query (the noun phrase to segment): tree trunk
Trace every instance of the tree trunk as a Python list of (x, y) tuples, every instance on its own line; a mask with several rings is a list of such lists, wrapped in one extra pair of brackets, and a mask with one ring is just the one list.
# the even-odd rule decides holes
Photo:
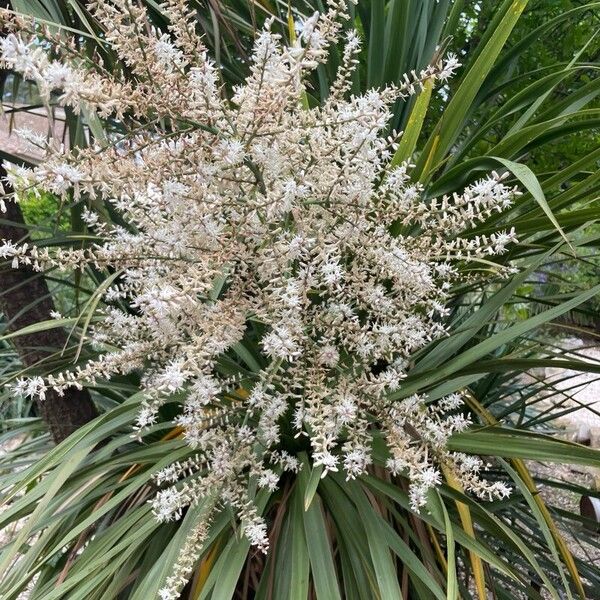
[[(13, 270), (9, 263), (2, 266), (0, 272), (0, 310), (5, 316), (10, 330), (14, 331), (33, 324), (50, 319), (54, 305), (46, 282), (42, 274), (23, 266)], [(45, 400), (37, 403), (38, 412), (48, 425), (53, 439), (58, 443), (98, 414), (87, 390), (79, 390), (69, 387), (62, 396), (51, 390), (47, 392)], [(67, 341), (67, 335), (64, 329), (56, 328), (13, 338), (14, 345), (21, 361), (25, 367), (33, 367), (63, 348)], [(0, 219), (11, 224), (0, 222), (0, 240), (4, 239), (22, 243), (27, 234), (22, 213), (17, 203), (10, 201), (6, 203), (7, 213), (0, 213)], [(4, 168), (0, 167), (0, 175), (3, 179), (6, 174)]]

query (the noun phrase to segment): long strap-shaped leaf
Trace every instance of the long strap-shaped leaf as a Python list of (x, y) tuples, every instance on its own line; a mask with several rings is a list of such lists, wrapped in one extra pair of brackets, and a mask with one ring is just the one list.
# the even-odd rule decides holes
[(532, 261), (528, 268), (515, 275), (510, 281), (495, 294), (488, 299), (468, 318), (456, 329), (450, 332), (450, 336), (439, 343), (418, 362), (412, 372), (419, 373), (434, 368), (439, 364), (442, 364), (469, 342), (492, 317), (511, 297), (515, 292), (528, 278), (553, 252), (549, 251)]
[(429, 79), (424, 84), (422, 89), (417, 98), (400, 141), (399, 145), (389, 166), (392, 168), (399, 165), (403, 162), (409, 160), (415, 150), (420, 133), (423, 125), (430, 101), (433, 88), (433, 80)]
[(447, 577), (447, 587), (446, 592), (448, 600), (457, 600), (458, 596), (458, 582), (456, 568), (456, 557), (454, 529), (444, 502), (437, 491), (431, 494), (428, 504), (428, 508), (437, 519), (442, 522), (446, 536), (446, 553)]
[(60, 489), (63, 484), (78, 467), (90, 450), (90, 446), (79, 449), (69, 456), (69, 461), (63, 464), (53, 476), (52, 482), (46, 493), (22, 529), (10, 548), (4, 555), (0, 564), (0, 577), (4, 574), (16, 556), (23, 544), (31, 533), (37, 521), (37, 517), (44, 512), (49, 504)]
[[(538, 491), (534, 481), (525, 464), (521, 459), (512, 459), (510, 462), (529, 491), (542, 516), (549, 530), (561, 556), (572, 578), (580, 597), (584, 600), (586, 596), (576, 564), (570, 551), (541, 496)], [(491, 425), (499, 425), (493, 414), (486, 409), (472, 394), (468, 393), (466, 399), (471, 408), (487, 423)]]
[[(487, 600), (487, 596), (484, 569), (482, 560), (477, 553), (471, 550), (469, 556), (473, 572), (476, 590), (480, 600)], [(471, 515), (470, 510), (467, 505), (457, 500), (456, 505), (463, 528), (466, 534), (475, 539), (475, 532)], [(455, 475), (449, 467), (445, 467), (443, 470), (446, 481), (449, 486), (464, 494), (463, 489)]]
[(499, 157), (492, 157), (513, 173), (514, 176), (523, 184), (539, 205), (561, 236), (569, 246), (574, 253), (575, 251), (570, 241), (565, 234), (549, 206), (544, 194), (543, 190), (537, 178), (531, 169), (523, 164)]
[[(326, 600), (341, 600), (334, 562), (329, 540), (326, 532), (327, 528), (322, 510), (320, 497), (317, 493), (313, 500), (303, 514), (304, 528), (307, 544), (312, 576), (317, 597)], [(303, 462), (303, 467), (298, 476), (298, 484), (301, 496), (305, 499), (308, 482), (308, 462), (305, 458)]]
[(414, 378), (409, 377), (401, 389), (389, 396), (391, 400), (403, 398), (417, 392), (425, 387), (441, 382), (461, 369), (468, 366), (509, 342), (525, 334), (539, 326), (556, 318), (576, 307), (600, 293), (600, 283), (570, 300), (499, 332), (450, 360), (440, 368), (431, 370)]
[(515, 25), (529, 0), (514, 0), (475, 62), (465, 76), (456, 92), (445, 110), (443, 115), (431, 135), (416, 166), (415, 175), (422, 181), (428, 180), (430, 174), (450, 149), (461, 129), (462, 124), (471, 104), (489, 73)]

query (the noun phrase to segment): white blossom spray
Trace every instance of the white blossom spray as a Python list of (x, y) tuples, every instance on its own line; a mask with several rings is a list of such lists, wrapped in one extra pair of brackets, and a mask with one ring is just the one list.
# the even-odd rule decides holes
[[(194, 17), (183, 1), (169, 0), (162, 6), (171, 23), (168, 34), (150, 28), (145, 10), (130, 0), (98, 0), (92, 8), (113, 48), (131, 73), (127, 81), (80, 54), (73, 42), (44, 33), (54, 43), (52, 60), (39, 40), (41, 32), (30, 23), (5, 14), (6, 26), (13, 31), (0, 42), (2, 63), (38, 85), (42, 97), (96, 117), (117, 119), (120, 132), (87, 148), (67, 152), (54, 140), (48, 140), (44, 162), (33, 169), (10, 168), (9, 179), (18, 192), (36, 188), (87, 202), (84, 218), (97, 240), (80, 250), (3, 242), (0, 257), (38, 269), (112, 268), (117, 275), (103, 294), (102, 319), (93, 327), (89, 341), (103, 353), (75, 370), (18, 382), (17, 391), (43, 399), (46, 388), (61, 390), (135, 371), (141, 373), (145, 397), (135, 427), (138, 436), (158, 421), (161, 406), (176, 397), (182, 408), (176, 420), (195, 455), (188, 460), (170, 465), (155, 477), (159, 490), (152, 501), (158, 520), (177, 520), (187, 506), (211, 499), (215, 511), (221, 504), (234, 508), (250, 542), (264, 551), (268, 548), (268, 527), (249, 494), (249, 484), (274, 491), (283, 470), (296, 471), (301, 465), (285, 444), (285, 434), (307, 444), (314, 468), (343, 472), (349, 480), (365, 474), (373, 461), (372, 442), (374, 434), (386, 441), (389, 472), (409, 477), (411, 506), (417, 511), (426, 503), (427, 491), (441, 482), (440, 467), (451, 466), (465, 489), (483, 496), (503, 497), (509, 489), (481, 479), (482, 460), (447, 450), (446, 439), (470, 425), (461, 414), (462, 397), (455, 394), (433, 403), (418, 394), (392, 403), (388, 394), (401, 388), (411, 354), (445, 333), (443, 322), (452, 283), (460, 277), (455, 261), (475, 261), (504, 252), (515, 237), (512, 231), (477, 238), (461, 233), (510, 205), (515, 192), (495, 173), (452, 196), (425, 200), (422, 185), (411, 179), (409, 163), (390, 168), (398, 137), (387, 133), (393, 102), (419, 91), (427, 80), (446, 81), (459, 65), (451, 55), (393, 85), (358, 96), (348, 93), (361, 42), (355, 32), (341, 33), (347, 9), (343, 0), (329, 0), (327, 11), (304, 20), (293, 45), (285, 45), (268, 20), (256, 40), (246, 80), (228, 95), (194, 25)], [(329, 95), (321, 105), (307, 107), (304, 83), (334, 43), (343, 45), (343, 61)], [(175, 598), (189, 576), (209, 528), (210, 510), (191, 533), (176, 570), (161, 593), (164, 600)], [(130, 227), (109, 223), (95, 207), (109, 202)], [(235, 377), (225, 367), (232, 362), (245, 365)]]

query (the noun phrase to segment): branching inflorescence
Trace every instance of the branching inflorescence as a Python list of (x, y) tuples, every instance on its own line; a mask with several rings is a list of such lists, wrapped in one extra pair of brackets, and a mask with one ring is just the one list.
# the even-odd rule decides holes
[[(195, 452), (191, 459), (170, 465), (155, 478), (161, 487), (152, 504), (159, 520), (177, 519), (186, 506), (207, 500), (234, 508), (251, 543), (266, 551), (267, 525), (257, 511), (249, 488), (276, 489), (282, 471), (300, 468), (290, 447), (307, 447), (322, 475), (342, 469), (348, 479), (364, 474), (373, 460), (371, 446), (374, 433), (386, 440), (389, 471), (409, 477), (411, 504), (416, 511), (425, 504), (427, 491), (441, 481), (440, 468), (451, 468), (465, 489), (490, 498), (508, 494), (506, 487), (480, 478), (481, 459), (447, 451), (446, 438), (468, 426), (458, 393), (432, 403), (418, 394), (392, 403), (388, 394), (401, 388), (410, 354), (443, 334), (450, 285), (460, 277), (455, 261), (476, 261), (505, 252), (515, 233), (502, 232), (486, 237), (461, 237), (461, 233), (508, 206), (516, 192), (495, 174), (468, 187), (461, 195), (424, 201), (422, 185), (411, 180), (409, 164), (389, 167), (398, 140), (386, 133), (393, 102), (419, 90), (427, 80), (445, 81), (459, 65), (452, 55), (395, 85), (358, 96), (348, 94), (360, 47), (356, 33), (341, 31), (346, 9), (343, 0), (330, 0), (327, 13), (306, 18), (293, 45), (287, 47), (268, 21), (256, 40), (247, 78), (228, 95), (194, 25), (184, 1), (170, 0), (163, 6), (172, 23), (168, 35), (150, 28), (145, 11), (131, 0), (97, 0), (94, 10), (107, 39), (127, 68), (128, 78), (106, 72), (100, 61), (90, 62), (74, 44), (5, 13), (6, 25), (12, 32), (1, 41), (3, 65), (36, 82), (44, 99), (113, 121), (120, 131), (87, 147), (66, 151), (54, 140), (43, 141), (47, 158), (32, 170), (10, 167), (9, 180), (16, 190), (44, 190), (88, 203), (83, 217), (98, 242), (80, 250), (4, 243), (0, 255), (18, 265), (66, 270), (110, 267), (120, 275), (103, 293), (103, 317), (91, 334), (91, 342), (104, 353), (75, 370), (18, 382), (18, 392), (42, 398), (47, 387), (60, 390), (135, 371), (141, 372), (145, 399), (135, 427), (139, 436), (157, 421), (160, 407), (175, 398), (183, 405), (177, 421)], [(322, 106), (307, 106), (304, 77), (327, 58), (329, 45), (343, 41), (345, 50), (338, 78)], [(210, 511), (191, 534), (185, 556), (162, 594), (171, 599), (186, 580), (210, 519)], [(108, 222), (96, 208), (107, 202), (122, 214), (128, 229)], [(233, 377), (223, 364), (250, 355), (256, 357), (245, 373)]]

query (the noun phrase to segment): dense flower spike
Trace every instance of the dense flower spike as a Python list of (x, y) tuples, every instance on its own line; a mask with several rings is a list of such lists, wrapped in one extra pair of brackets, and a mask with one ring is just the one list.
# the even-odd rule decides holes
[[(256, 40), (247, 78), (228, 98), (219, 81), (218, 68), (208, 57), (183, 1), (169, 0), (170, 35), (150, 28), (143, 8), (129, 0), (97, 0), (94, 8), (107, 36), (132, 75), (124, 82), (88, 61), (61, 39), (55, 39), (55, 60), (50, 59), (35, 27), (8, 19), (14, 31), (2, 41), (2, 63), (37, 83), (44, 98), (89, 114), (119, 119), (119, 133), (89, 148), (68, 153), (51, 140), (43, 164), (31, 170), (11, 168), (10, 181), (18, 190), (42, 189), (89, 202), (84, 218), (98, 242), (80, 251), (3, 243), (0, 256), (36, 268), (78, 269), (88, 264), (116, 269), (119, 278), (104, 293), (103, 319), (91, 333), (91, 343), (107, 352), (75, 371), (19, 382), (18, 392), (42, 397), (48, 386), (59, 390), (138, 369), (146, 396), (136, 427), (140, 436), (157, 421), (160, 407), (178, 393), (183, 405), (177, 421), (196, 453), (193, 459), (169, 466), (155, 478), (163, 488), (152, 501), (157, 519), (177, 519), (187, 505), (212, 500), (235, 508), (249, 541), (263, 550), (268, 546), (266, 525), (249, 495), (248, 481), (274, 491), (282, 471), (299, 469), (298, 459), (284, 450), (283, 436), (307, 438), (314, 466), (356, 478), (371, 465), (373, 434), (382, 435), (390, 452), (387, 468), (411, 478), (410, 497), (415, 511), (426, 503), (427, 490), (441, 482), (440, 466), (451, 467), (465, 488), (483, 496), (504, 496), (508, 490), (481, 479), (482, 461), (446, 450), (446, 439), (470, 424), (460, 414), (461, 398), (457, 394), (433, 403), (421, 395), (390, 403), (388, 393), (400, 389), (411, 353), (442, 334), (450, 285), (460, 275), (453, 260), (479, 261), (489, 269), (488, 256), (502, 253), (514, 239), (513, 231), (465, 238), (459, 233), (508, 206), (514, 193), (496, 173), (466, 188), (464, 194), (424, 201), (421, 184), (411, 181), (409, 164), (388, 168), (397, 140), (386, 137), (391, 105), (431, 80), (445, 81), (459, 65), (453, 56), (406, 77), (403, 84), (356, 96), (347, 95), (360, 44), (356, 33), (347, 34), (339, 76), (323, 106), (306, 107), (303, 77), (326, 59), (329, 45), (339, 40), (346, 7), (342, 0), (331, 0), (326, 13), (305, 19), (293, 46), (286, 46), (269, 21)], [(174, 598), (188, 576), (206, 531), (206, 523), (190, 533), (189, 550), (163, 592), (163, 598)], [(106, 222), (97, 207), (110, 202), (131, 226), (127, 229)], [(226, 376), (225, 360), (244, 361), (248, 371), (242, 376)]]

